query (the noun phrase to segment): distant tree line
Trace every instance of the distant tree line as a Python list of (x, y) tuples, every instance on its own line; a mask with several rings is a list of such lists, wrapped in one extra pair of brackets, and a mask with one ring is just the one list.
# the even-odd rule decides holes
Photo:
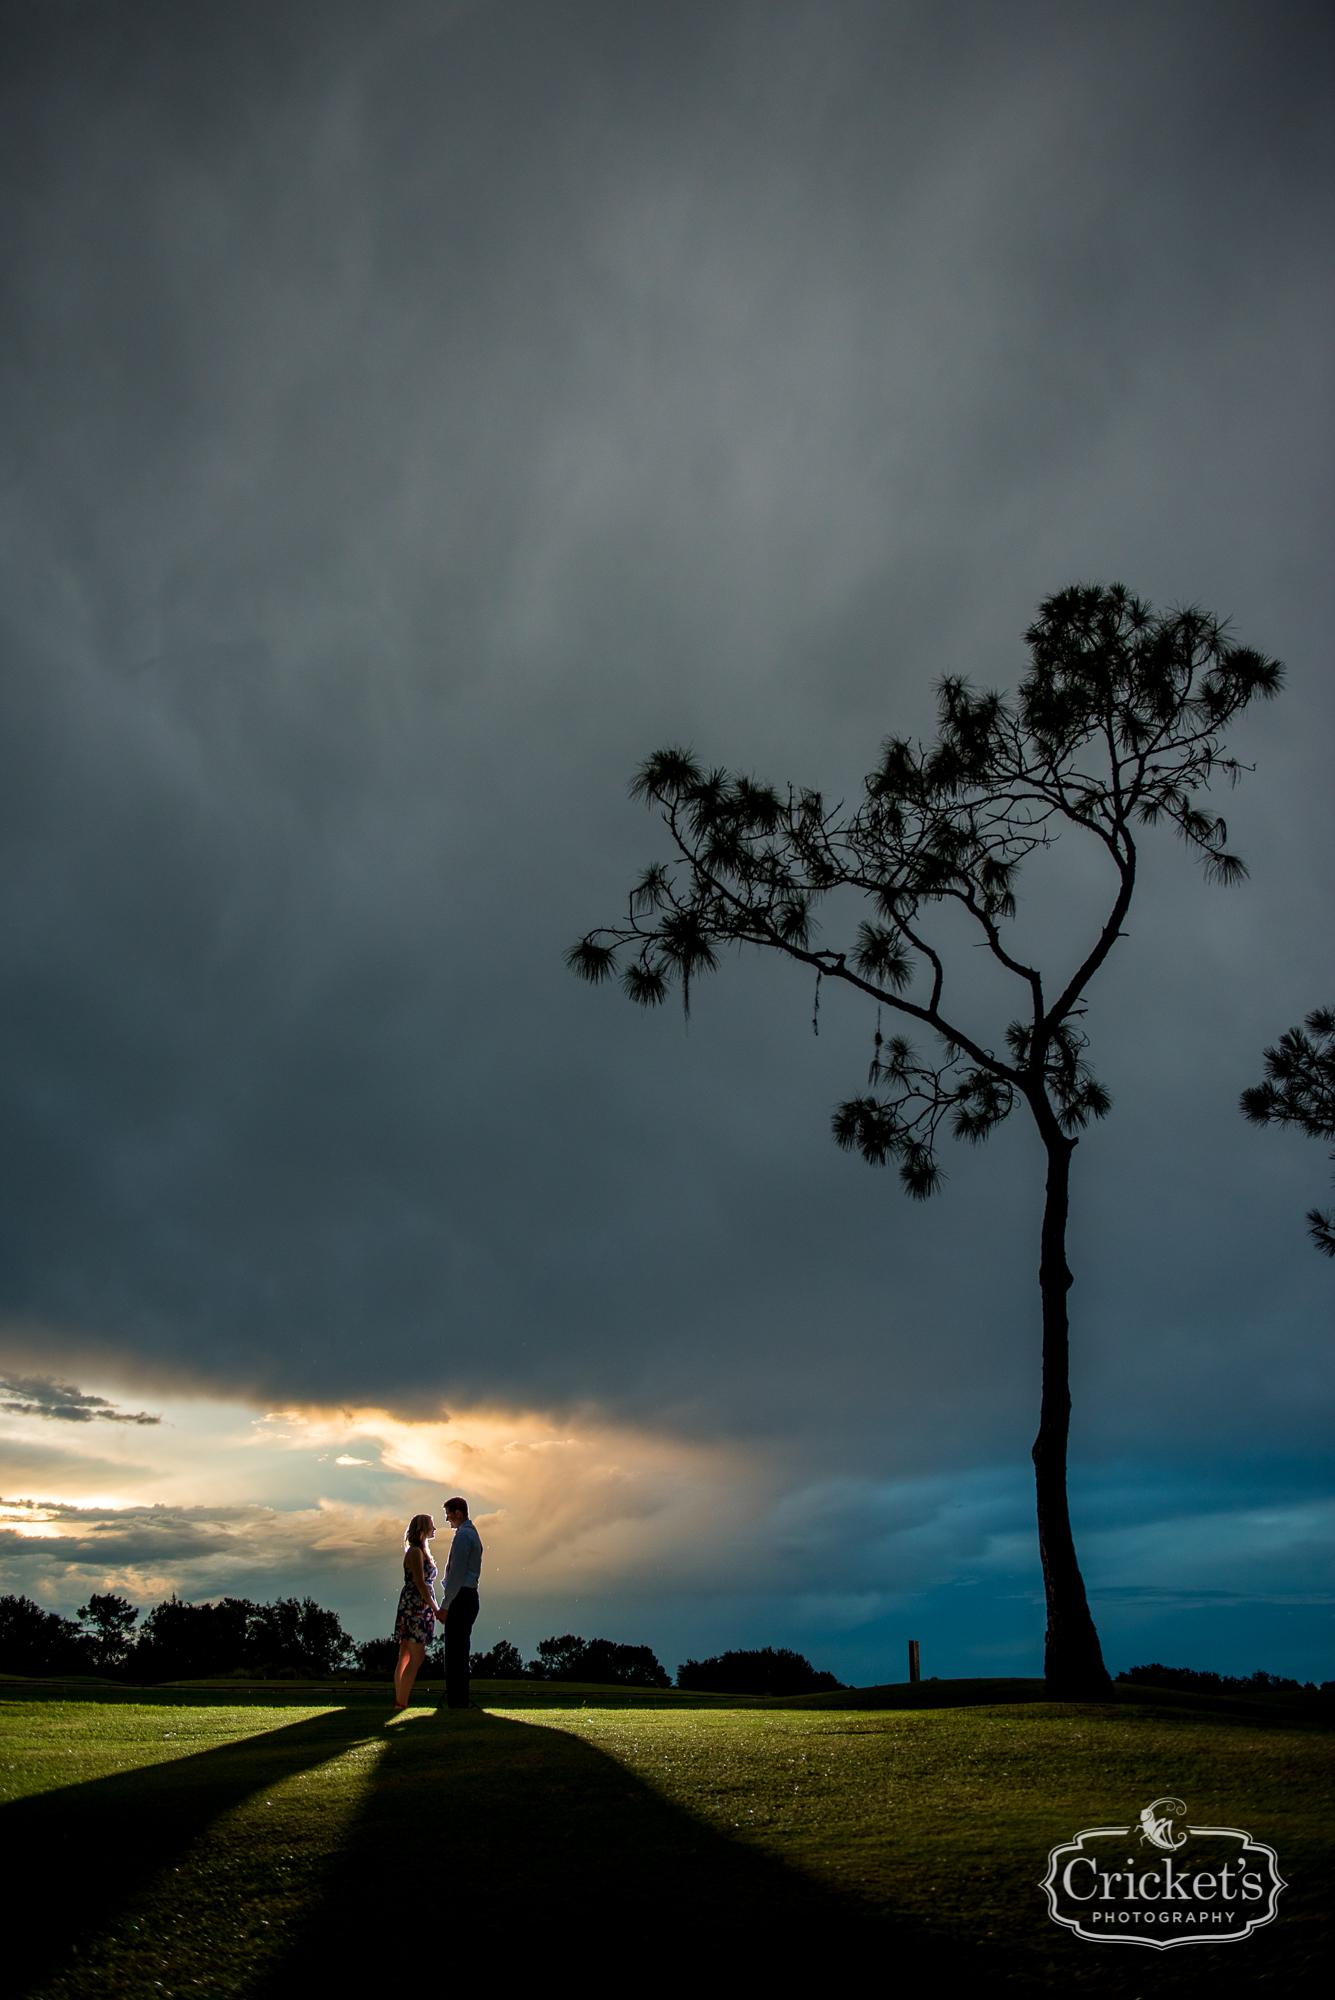
[(769, 1648), (731, 1651), (702, 1661), (688, 1660), (679, 1667), (676, 1682), (678, 1689), (738, 1694), (769, 1695), (792, 1695), (841, 1690), (844, 1685), (830, 1672), (816, 1670), (804, 1656), (785, 1648)]
[[(538, 1645), (536, 1657), (525, 1664), (517, 1647), (503, 1639), (488, 1651), (471, 1655), (471, 1673), (479, 1679), (531, 1679), (665, 1689), (673, 1682), (650, 1648), (569, 1634), (547, 1638)], [(844, 1685), (830, 1673), (816, 1670), (804, 1656), (784, 1648), (731, 1651), (702, 1661), (688, 1660), (677, 1669), (677, 1689), (728, 1693), (785, 1695), (838, 1690)]]
[(286, 1598), (263, 1604), (229, 1596), (213, 1603), (185, 1603), (174, 1596), (148, 1612), (136, 1634), (139, 1612), (127, 1599), (113, 1594), (94, 1594), (73, 1621), (43, 1609), (24, 1596), (0, 1596), (0, 1672), (31, 1675), (96, 1674), (143, 1683), (207, 1678), (235, 1673), (272, 1678), (326, 1678), (357, 1663), (357, 1650), (336, 1613), (308, 1599)]
[(471, 1654), (470, 1671), (474, 1677), (488, 1679), (534, 1679), (646, 1688), (670, 1688), (672, 1680), (651, 1649), (600, 1638), (588, 1639), (569, 1633), (544, 1639), (537, 1647), (536, 1657), (525, 1663), (517, 1647), (507, 1640), (498, 1641), (489, 1651)]
[[(398, 1642), (391, 1637), (354, 1642), (335, 1613), (308, 1599), (285, 1598), (262, 1604), (234, 1596), (203, 1603), (185, 1603), (174, 1595), (142, 1616), (129, 1600), (113, 1593), (93, 1594), (74, 1620), (46, 1610), (24, 1596), (0, 1596), (0, 1672), (33, 1676), (100, 1675), (142, 1684), (236, 1676), (322, 1680), (346, 1672), (388, 1680), (397, 1662)], [(505, 1639), (471, 1656), (471, 1672), (480, 1679), (527, 1679), (668, 1690), (672, 1679), (650, 1647), (567, 1633), (544, 1639), (526, 1663), (516, 1645)], [(769, 1647), (683, 1662), (675, 1679), (679, 1690), (785, 1695), (838, 1689), (843, 1684), (789, 1649)], [(429, 1653), (418, 1678), (442, 1679), (443, 1635)]]
[(486, 1652), (474, 1652), (470, 1657), (470, 1672), (473, 1677), (489, 1679), (517, 1679), (526, 1677), (526, 1669), (519, 1650), (509, 1641), (501, 1640)]
[[(95, 1593), (72, 1620), (44, 1609), (25, 1597), (0, 1596), (0, 1672), (40, 1676), (101, 1675), (141, 1683), (204, 1679), (234, 1674), (267, 1678), (320, 1679), (349, 1671), (380, 1680), (393, 1675), (399, 1644), (390, 1637), (354, 1643), (336, 1614), (307, 1599), (286, 1598), (263, 1604), (232, 1596), (205, 1603), (186, 1603), (174, 1596), (142, 1617), (126, 1597)], [(650, 1647), (567, 1633), (543, 1639), (528, 1662), (508, 1639), (471, 1656), (471, 1672), (480, 1679), (526, 1679), (667, 1690), (672, 1679)], [(816, 1672), (805, 1658), (786, 1649), (765, 1648), (688, 1661), (678, 1669), (677, 1688), (739, 1693), (793, 1694), (839, 1688), (834, 1675)], [(443, 1679), (443, 1636), (430, 1651), (418, 1678)]]
[[(38, 1676), (101, 1675), (140, 1684), (241, 1675), (263, 1678), (320, 1679), (351, 1672), (378, 1680), (392, 1677), (399, 1645), (392, 1637), (353, 1642), (336, 1613), (309, 1599), (285, 1598), (262, 1604), (238, 1597), (191, 1604), (172, 1597), (143, 1615), (121, 1595), (94, 1593), (72, 1621), (21, 1596), (0, 1595), (0, 1673)], [(546, 1638), (527, 1663), (508, 1639), (471, 1656), (471, 1674), (480, 1679), (529, 1679), (666, 1690), (673, 1681), (650, 1648), (567, 1633)], [(739, 1649), (679, 1665), (675, 1683), (678, 1690), (743, 1695), (788, 1696), (839, 1690), (845, 1685), (789, 1648)], [(1118, 1682), (1215, 1694), (1312, 1693), (1335, 1696), (1335, 1680), (1316, 1685), (1259, 1671), (1237, 1677), (1155, 1663), (1134, 1666), (1117, 1675)], [(430, 1650), (419, 1679), (443, 1679), (443, 1638)]]
[(1335, 1693), (1335, 1681), (1318, 1685), (1273, 1675), (1261, 1670), (1244, 1677), (1225, 1676), (1212, 1672), (1168, 1667), (1158, 1663), (1149, 1663), (1118, 1673), (1117, 1682), (1219, 1694), (1296, 1691)]
[(25, 1597), (0, 1596), (0, 1671), (15, 1674), (93, 1673), (100, 1670), (91, 1641), (78, 1624), (45, 1610)]

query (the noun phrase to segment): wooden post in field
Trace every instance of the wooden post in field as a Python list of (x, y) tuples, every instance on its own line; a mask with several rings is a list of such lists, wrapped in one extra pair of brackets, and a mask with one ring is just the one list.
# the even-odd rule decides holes
[(909, 1664), (909, 1677), (911, 1684), (920, 1681), (920, 1665), (919, 1642), (915, 1639), (908, 1642)]

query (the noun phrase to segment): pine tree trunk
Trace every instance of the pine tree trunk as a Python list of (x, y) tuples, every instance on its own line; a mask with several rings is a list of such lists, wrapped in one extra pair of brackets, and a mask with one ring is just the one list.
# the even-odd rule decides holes
[(1074, 1145), (1054, 1124), (1045, 1134), (1048, 1168), (1040, 1266), (1043, 1338), (1040, 1428), (1032, 1452), (1035, 1467), (1038, 1533), (1047, 1607), (1045, 1677), (1049, 1694), (1057, 1698), (1096, 1697), (1111, 1685), (1089, 1608), (1070, 1527), (1066, 1481), (1070, 1410), (1067, 1295), (1073, 1280), (1065, 1256), (1070, 1160)]

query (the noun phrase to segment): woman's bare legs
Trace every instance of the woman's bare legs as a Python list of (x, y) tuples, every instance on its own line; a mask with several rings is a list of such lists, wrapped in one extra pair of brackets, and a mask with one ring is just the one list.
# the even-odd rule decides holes
[(423, 1643), (406, 1640), (401, 1642), (399, 1658), (394, 1677), (396, 1707), (405, 1707), (408, 1703), (417, 1674), (425, 1658), (426, 1648)]

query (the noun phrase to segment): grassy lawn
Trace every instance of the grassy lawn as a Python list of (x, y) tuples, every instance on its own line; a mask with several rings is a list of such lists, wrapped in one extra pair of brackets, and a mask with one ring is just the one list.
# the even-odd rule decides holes
[[(972, 1990), (1126, 1995), (1326, 1991), (1330, 1923), (1332, 1733), (1277, 1712), (1219, 1714), (1202, 1705), (979, 1703), (983, 1689), (942, 1683), (914, 1698), (971, 1706), (859, 1707), (851, 1703), (609, 1698), (609, 1691), (495, 1685), (477, 1691), (486, 1708), (453, 1715), (424, 1704), (391, 1722), (384, 1690), (230, 1690), (26, 1690), (0, 1703), (0, 1865), (5, 1888), (5, 1993), (62, 2000), (104, 1995), (343, 1995), (364, 1985), (448, 1981), (447, 1945), (462, 1971), (496, 1980), (556, 1971), (649, 1987), (749, 1978), (894, 1985), (958, 1973)], [(1276, 1847), (1288, 1883), (1276, 1922), (1249, 1940), (1170, 1951), (1082, 1944), (1051, 1924), (1037, 1886), (1051, 1845), (1084, 1826), (1126, 1819), (1165, 1791), (1185, 1798), (1192, 1819), (1245, 1826)]]
[[(573, 1712), (544, 1719), (607, 1752), (666, 1798), (759, 1852), (775, 1857), (897, 1929), (931, 1939), (943, 1949), (983, 1951), (993, 1984), (1092, 1992), (1192, 1991), (1244, 1973), (1247, 1987), (1317, 1985), (1329, 1940), (1332, 1777), (1335, 1773), (1335, 1742), (1280, 1728), (1226, 1724), (1139, 1706), (1123, 1710), (1048, 1704), (944, 1709), (915, 1713), (782, 1711), (683, 1715)], [(1186, 1798), (1192, 1820), (1246, 1826), (1278, 1847), (1288, 1889), (1276, 1924), (1234, 1949), (1204, 1946), (1170, 1954), (1081, 1944), (1052, 1925), (1037, 1889), (1051, 1845), (1080, 1827), (1136, 1818), (1141, 1806), (1168, 1790)]]

